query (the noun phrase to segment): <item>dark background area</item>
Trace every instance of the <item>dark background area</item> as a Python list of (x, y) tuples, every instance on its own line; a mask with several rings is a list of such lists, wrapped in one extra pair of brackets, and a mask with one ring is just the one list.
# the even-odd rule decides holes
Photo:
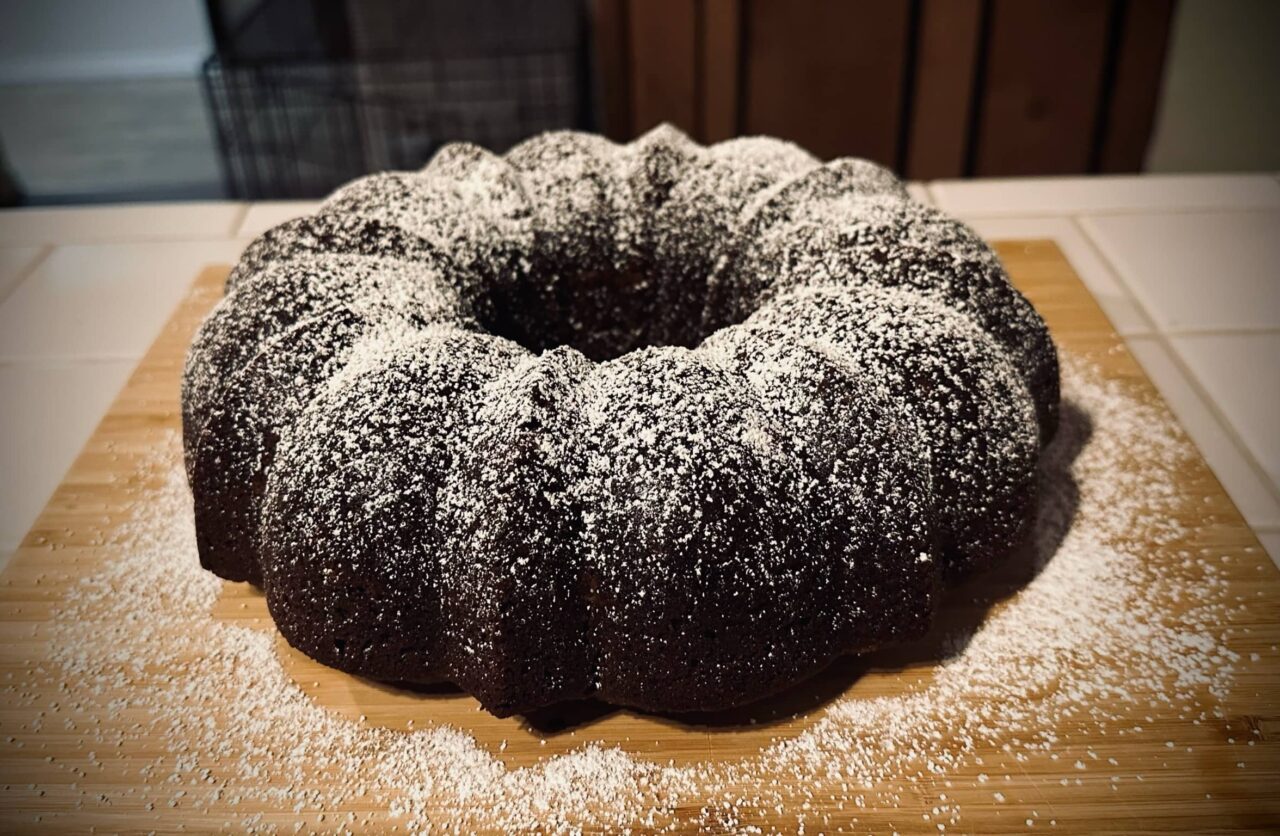
[(667, 118), (708, 142), (747, 132), (790, 137), (821, 156), (866, 155), (915, 178), (1139, 171), (1150, 135), (1174, 6), (1173, 0), (1066, 0), (1054, 3), (1019, 0), (935, 0), (865, 3), (817, 2), (783, 3), (736, 0), (600, 1), (596, 36), (605, 91), (605, 129), (620, 138)]
[(705, 143), (757, 132), (790, 138), (823, 157), (862, 156), (890, 165), (910, 179), (1280, 168), (1280, 117), (1276, 106), (1280, 4), (1264, 0), (496, 0), (41, 0), (0, 0), (0, 138), (9, 171), (0, 201), (38, 204), (151, 199), (314, 198), (369, 170), (420, 167), (443, 143), (466, 139), (499, 151), (538, 131), (571, 126), (626, 140), (668, 120)]

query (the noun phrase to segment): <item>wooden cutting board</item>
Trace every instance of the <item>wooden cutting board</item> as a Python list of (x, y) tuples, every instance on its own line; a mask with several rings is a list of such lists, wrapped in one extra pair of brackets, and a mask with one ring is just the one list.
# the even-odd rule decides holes
[[(180, 808), (148, 810), (140, 799), (119, 798), (163, 743), (92, 753), (84, 738), (51, 721), (50, 703), (75, 703), (76, 694), (61, 693), (49, 678), (52, 618), (72, 584), (103, 567), (102, 547), (127, 520), (145, 462), (163, 436), (179, 427), (179, 382), (184, 356), (195, 328), (220, 295), (226, 268), (205, 270), (115, 401), (0, 579), (0, 824), (23, 831), (37, 824), (60, 831), (210, 829), (241, 826), (246, 807), (196, 814)], [(1240, 670), (1220, 717), (1197, 723), (1167, 719), (1156, 706), (1152, 733), (1082, 739), (1076, 728), (1074, 744), (1114, 753), (1127, 763), (1153, 763), (1145, 783), (1127, 786), (1124, 795), (1065, 788), (1080, 775), (1068, 759), (1005, 775), (1000, 789), (1009, 803), (993, 804), (989, 792), (971, 793), (955, 833), (1021, 830), (1035, 807), (1037, 825), (1075, 832), (1151, 829), (1280, 831), (1280, 668), (1274, 648), (1280, 640), (1280, 576), (1205, 464), (1197, 456), (1179, 476), (1187, 498), (1181, 520), (1193, 531), (1191, 544), (1225, 556), (1228, 591), (1247, 597), (1231, 647), (1245, 657), (1258, 648), (1265, 652)], [(276, 648), (286, 670), (313, 701), (347, 717), (397, 730), (446, 722), (465, 731), (513, 770), (597, 741), (673, 764), (728, 761), (751, 755), (773, 740), (796, 735), (813, 723), (832, 699), (855, 684), (861, 697), (891, 692), (901, 677), (928, 676), (928, 671), (862, 672), (844, 663), (758, 712), (720, 718), (714, 726), (593, 707), (542, 719), (536, 728), (517, 718), (499, 720), (477, 709), (474, 700), (456, 693), (415, 694), (371, 683), (320, 666), (294, 652), (276, 637)], [(1110, 378), (1131, 382), (1149, 403), (1160, 399), (1055, 245), (1046, 241), (1014, 241), (996, 245), (1016, 283), (1041, 311), (1063, 351), (1089, 358)], [(214, 609), (215, 617), (272, 632), (261, 593), (245, 585), (225, 584)], [(865, 812), (859, 826), (835, 811), (832, 819), (865, 829), (938, 830), (927, 818), (932, 799), (909, 795), (881, 818)], [(264, 825), (327, 829), (343, 826), (340, 816), (264, 808)], [(367, 810), (366, 827), (395, 824), (385, 811)], [(792, 810), (757, 824), (788, 829)], [(1239, 767), (1244, 739), (1250, 739), (1247, 770)], [(1175, 556), (1153, 549), (1151, 560), (1174, 562)], [(112, 796), (111, 803), (93, 803), (98, 789)], [(126, 725), (132, 720), (123, 715), (101, 721)], [(1164, 741), (1178, 739), (1175, 752)]]

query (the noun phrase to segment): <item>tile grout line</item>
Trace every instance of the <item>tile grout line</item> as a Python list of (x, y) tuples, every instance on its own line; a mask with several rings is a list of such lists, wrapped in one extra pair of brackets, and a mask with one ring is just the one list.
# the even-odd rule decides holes
[[(1133, 291), (1123, 274), (1079, 220), (1077, 215), (1046, 216), (1038, 219), (1065, 219), (1071, 227), (1079, 233), (1105, 270), (1110, 274), (1127, 299), (1146, 319), (1152, 330), (1143, 333), (1123, 334), (1110, 323), (1128, 349), (1131, 338), (1148, 338), (1154, 340), (1167, 353), (1194, 393), (1204, 404), (1212, 417), (1255, 475), (1276, 501), (1280, 502), (1280, 486), (1275, 485), (1239, 435), (1235, 428), (1204, 390), (1199, 381), (1182, 360), (1179, 354), (1170, 341), (1170, 335), (1164, 331)], [(1181, 332), (1174, 336), (1184, 336)]]
[(235, 241), (236, 237), (221, 233), (212, 233), (205, 235), (191, 235), (164, 237), (136, 237), (128, 235), (98, 238), (59, 240), (40, 240), (30, 243), (0, 242), (0, 248), (8, 248), (24, 246), (75, 247), (104, 246), (142, 244), (156, 245), (205, 243)]
[(1079, 234), (1102, 265), (1115, 280), (1118, 285), (1124, 290), (1127, 297), (1136, 304), (1154, 325), (1155, 321), (1145, 306), (1133, 291), (1120, 268), (1107, 253), (1100, 243), (1093, 238), (1083, 220), (1088, 213), (1073, 213), (1065, 217), (1069, 226)]
[(1175, 366), (1224, 432), (1255, 475), (1277, 503), (1280, 503), (1280, 489), (1262, 467), (1251, 450), (1243, 441), (1235, 427), (1223, 412), (1173, 346), (1167, 334), (1159, 331), (1147, 336), (1158, 342), (1169, 356)]
[[(141, 244), (200, 243), (234, 241), (239, 237), (237, 233), (249, 209), (245, 203), (236, 203), (237, 209), (229, 229), (219, 232), (193, 231), (163, 235), (152, 235), (128, 232), (101, 237), (84, 237), (74, 236), (64, 239), (39, 239), (31, 241), (10, 241), (0, 238), (0, 248), (49, 246), (58, 247)], [(0, 222), (4, 219), (4, 211), (20, 213), (26, 210), (0, 210)], [(94, 211), (111, 212), (111, 207)]]
[(1081, 236), (1087, 248), (1091, 251), (1121, 290), (1126, 300), (1141, 314), (1150, 330), (1144, 333), (1159, 333), (1159, 327), (1155, 318), (1148, 309), (1145, 303), (1139, 298), (1114, 262), (1107, 255), (1099, 244), (1090, 234), (1077, 215), (1072, 215), (1067, 218), (1068, 225)]
[(44, 264), (55, 249), (57, 245), (47, 244), (40, 244), (40, 251), (34, 259), (19, 274), (9, 287), (0, 294), (0, 306), (4, 303), (32, 275)]
[(257, 230), (245, 230), (250, 214), (253, 209), (263, 205), (274, 203), (277, 201), (254, 201), (249, 203), (244, 216), (238, 228), (235, 232), (235, 238), (241, 240), (252, 241), (280, 224), (293, 219), (316, 215), (325, 200), (314, 200), (286, 201), (284, 202), (303, 204), (307, 207), (299, 214), (281, 220), (277, 220)]
[(32, 367), (51, 369), (49, 370), (110, 363), (139, 362), (144, 355), (134, 355), (106, 353), (102, 354), (46, 355), (30, 355), (0, 356), (0, 368)]
[[(1001, 224), (1030, 225), (1032, 230), (1007, 231), (997, 234), (983, 233), (981, 237), (990, 244), (995, 241), (1016, 241), (1031, 238), (1044, 238), (1054, 243), (1102, 310), (1113, 330), (1122, 338), (1145, 335), (1155, 330), (1150, 316), (1142, 305), (1137, 302), (1130, 290), (1114, 273), (1108, 262), (1100, 257), (1093, 243), (1070, 215), (1029, 218), (971, 218), (973, 225)], [(1114, 286), (1114, 292), (1094, 288), (1087, 276), (1090, 272), (1077, 262), (1077, 255), (1084, 257), (1092, 256), (1099, 266), (1094, 272)], [(1113, 311), (1109, 301), (1129, 307), (1137, 323), (1123, 324), (1124, 312)], [(1066, 243), (1069, 235), (1079, 239), (1079, 247), (1068, 247)]]
[(242, 228), (251, 208), (254, 204), (249, 201), (243, 201), (238, 204), (239, 208), (233, 219), (227, 234), (228, 239), (233, 240), (241, 237)]
[[(1113, 329), (1129, 351), (1131, 339), (1152, 339), (1168, 354), (1177, 370), (1186, 380), (1191, 390), (1204, 404), (1210, 415), (1253, 473), (1276, 501), (1280, 501), (1280, 487), (1274, 484), (1231, 424), (1183, 362), (1170, 342), (1169, 338), (1136, 295), (1123, 275), (1075, 215), (1057, 215), (1026, 220), (1065, 219), (1069, 225), (1079, 233), (1104, 269), (1109, 273), (1125, 296), (1146, 319), (1151, 330), (1141, 333), (1123, 334), (1111, 323)], [(1061, 247), (1057, 239), (1053, 237), (1054, 243)], [(1261, 530), (1251, 525), (1254, 531)]]
[[(1133, 339), (1149, 341), (1168, 357), (1174, 371), (1182, 377), (1192, 397), (1199, 401), (1211, 420), (1222, 433), (1228, 444), (1234, 450), (1248, 470), (1262, 486), (1263, 494), (1280, 503), (1280, 491), (1257, 463), (1251, 452), (1242, 442), (1233, 427), (1203, 390), (1198, 381), (1185, 366), (1176, 352), (1167, 342), (1163, 334), (1155, 332), (1150, 334), (1134, 335)], [(1189, 428), (1177, 415), (1172, 405), (1161, 390), (1156, 378), (1152, 377), (1131, 346), (1129, 337), (1124, 339), (1126, 347), (1183, 431), (1195, 446), (1201, 459), (1213, 474), (1250, 530), (1257, 535), (1264, 532), (1280, 532), (1280, 523), (1270, 522), (1255, 523), (1247, 518), (1208, 456), (1203, 445), (1191, 432)]]
[(1235, 328), (1190, 328), (1180, 327), (1163, 329), (1170, 338), (1195, 337), (1230, 337), (1235, 336), (1244, 337), (1267, 336), (1280, 334), (1280, 327), (1250, 326)]
[(1280, 212), (1280, 204), (1251, 207), (1236, 207), (1214, 206), (1201, 207), (1187, 206), (1176, 208), (1154, 208), (1099, 209), (1077, 208), (1063, 211), (1043, 210), (1034, 210), (1026, 212), (1004, 212), (988, 213), (984, 211), (964, 211), (942, 206), (935, 199), (935, 207), (964, 221), (972, 220), (1037, 220), (1053, 218), (1072, 218), (1084, 216), (1110, 217), (1149, 216), (1176, 216), (1192, 214), (1219, 214), (1230, 215), (1272, 213)]
[[(1090, 234), (1086, 226), (1074, 215), (1071, 222), (1078, 228), (1105, 266), (1110, 270), (1121, 286), (1152, 324), (1154, 330), (1145, 336), (1156, 341), (1169, 356), (1176, 367), (1205, 406), (1251, 469), (1276, 502), (1280, 502), (1280, 485), (1276, 485), (1239, 434), (1234, 425), (1223, 412), (1182, 358), (1171, 342), (1171, 335), (1150, 314), (1134, 293), (1123, 273), (1100, 245)], [(1129, 337), (1121, 337), (1127, 344)]]
[(1251, 448), (1246, 443), (1236, 426), (1220, 408), (1217, 402), (1203, 385), (1198, 377), (1184, 360), (1167, 334), (1160, 333), (1159, 337), (1173, 358), (1174, 362), (1190, 381), (1193, 387), (1205, 402), (1215, 416), (1224, 426), (1230, 438), (1244, 456), (1246, 461), (1276, 501), (1280, 503), (1280, 485), (1275, 482)]

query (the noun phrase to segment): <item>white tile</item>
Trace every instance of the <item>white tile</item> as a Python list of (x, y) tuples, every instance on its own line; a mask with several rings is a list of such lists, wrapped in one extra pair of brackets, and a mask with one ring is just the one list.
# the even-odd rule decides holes
[(1262, 475), (1258, 473), (1179, 368), (1171, 354), (1157, 337), (1136, 337), (1127, 341), (1129, 349), (1142, 366), (1180, 423), (1195, 443), (1234, 503), (1251, 526), (1280, 526), (1280, 503)]
[(234, 264), (245, 244), (240, 241), (208, 241), (69, 246), (56, 248), (0, 306), (0, 360), (31, 358), (137, 358), (144, 353), (201, 268), (210, 264)]
[(132, 360), (72, 364), (40, 363), (0, 364), (0, 475), (0, 542), (16, 544), (24, 536), (135, 366)]
[(1151, 321), (1072, 219), (1066, 218), (1043, 217), (1026, 219), (1000, 218), (974, 219), (968, 223), (988, 241), (1024, 239), (1052, 239), (1060, 248), (1077, 274), (1110, 319), (1114, 328), (1122, 335), (1133, 335), (1153, 332)]
[(1081, 219), (1081, 224), (1161, 329), (1173, 331), (1280, 328), (1280, 211), (1258, 212), (1157, 214), (1141, 216), (1092, 216)]
[(1280, 491), (1280, 332), (1264, 334), (1213, 335), (1182, 336), (1170, 339), (1174, 349), (1262, 468)]
[(1265, 530), (1256, 532), (1258, 538), (1264, 548), (1274, 563), (1280, 568), (1280, 530)]
[(209, 202), (205, 203), (174, 203), (126, 205), (122, 206), (15, 209), (0, 211), (0, 246), (30, 246), (47, 243), (58, 244), (120, 241), (195, 240), (233, 237), (244, 208), (243, 204), (231, 202)]
[(283, 222), (306, 215), (313, 214), (320, 205), (321, 201), (284, 201), (280, 202), (263, 202), (251, 204), (240, 225), (238, 233), (239, 237), (254, 237)]
[(926, 184), (917, 182), (912, 182), (907, 184), (906, 188), (911, 197), (916, 201), (931, 206), (933, 202)]
[(994, 216), (1065, 215), (1100, 212), (1267, 208), (1280, 207), (1280, 183), (1266, 174), (1224, 175), (1112, 176), (934, 181), (929, 187), (935, 203), (944, 210), (963, 217)]
[(12, 247), (10, 248), (0, 248), (0, 304), (45, 251), (45, 247)]

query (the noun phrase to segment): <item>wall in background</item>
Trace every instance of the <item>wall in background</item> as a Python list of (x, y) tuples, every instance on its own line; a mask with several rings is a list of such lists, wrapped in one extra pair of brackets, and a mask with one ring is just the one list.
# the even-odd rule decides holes
[(0, 85), (163, 76), (194, 76), (211, 47), (204, 4), (199, 0), (0, 0)]
[(222, 193), (221, 175), (197, 72), (212, 48), (202, 0), (0, 0), (0, 143), (10, 177), (23, 202), (35, 204), (220, 197)]
[(795, 141), (821, 157), (862, 156), (887, 165), (913, 179), (1135, 172), (1141, 168), (1150, 136), (1175, 0), (787, 0), (593, 0), (602, 123), (609, 136), (624, 140), (666, 120), (706, 142), (741, 134), (765, 133)]
[[(853, 154), (875, 157), (913, 178), (1136, 171), (1280, 170), (1280, 0), (787, 0), (589, 0), (595, 12), (602, 129), (622, 139), (666, 118), (707, 141), (752, 131), (787, 135), (827, 156)], [(0, 0), (0, 149), (25, 200), (35, 203), (218, 197), (223, 181), (196, 70), (213, 48), (203, 0)]]
[(1150, 172), (1280, 170), (1280, 4), (1272, 0), (1181, 0), (1175, 17), (1164, 83), (1163, 97), (1146, 166)]

